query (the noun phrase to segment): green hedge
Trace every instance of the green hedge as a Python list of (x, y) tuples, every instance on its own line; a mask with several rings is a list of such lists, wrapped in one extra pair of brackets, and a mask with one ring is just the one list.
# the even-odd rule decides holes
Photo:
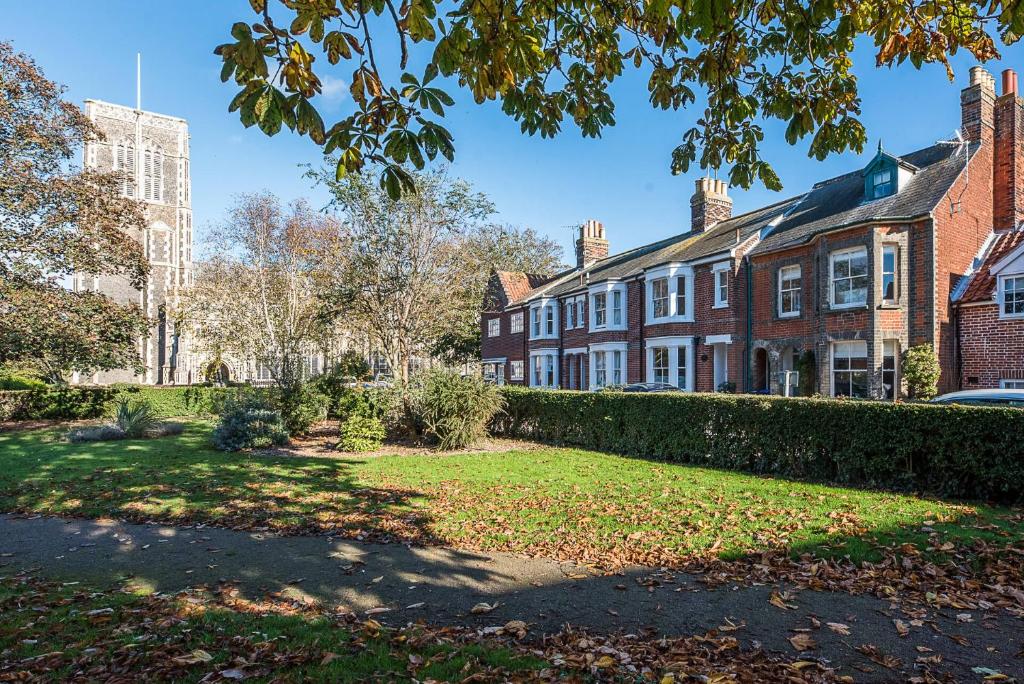
[(137, 385), (117, 385), (117, 392), (130, 394), (144, 399), (150, 403), (157, 415), (164, 417), (204, 416), (218, 413), (227, 398), (235, 396), (241, 390), (237, 388), (204, 386), (153, 387)]
[(105, 387), (50, 387), (43, 389), (0, 391), (0, 420), (77, 419), (88, 419), (100, 417), (105, 413), (106, 407), (118, 393), (117, 389)]
[(630, 394), (607, 392), (544, 391), (505, 387), (506, 411), (492, 422), (496, 434), (670, 461), (798, 478), (932, 493), (966, 498), (1017, 502), (1024, 501), (1024, 410), (923, 404), (700, 394)]

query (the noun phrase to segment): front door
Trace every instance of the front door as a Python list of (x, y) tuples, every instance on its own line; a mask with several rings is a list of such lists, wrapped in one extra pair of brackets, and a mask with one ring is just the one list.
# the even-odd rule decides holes
[(722, 384), (728, 381), (728, 345), (724, 343), (718, 343), (713, 345), (713, 391), (717, 391)]
[(496, 365), (496, 383), (499, 385), (505, 385), (505, 363), (500, 363)]

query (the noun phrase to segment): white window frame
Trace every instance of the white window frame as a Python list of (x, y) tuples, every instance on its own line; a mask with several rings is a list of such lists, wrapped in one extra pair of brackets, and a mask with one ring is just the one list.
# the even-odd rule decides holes
[(501, 321), (500, 317), (494, 317), (487, 320), (488, 328), (488, 337), (491, 338), (495, 337), (499, 337), (501, 333)]
[(569, 298), (564, 301), (564, 305), (565, 316), (564, 314), (565, 329), (568, 330), (574, 329), (576, 320), (575, 309), (575, 298)]
[[(607, 282), (591, 285), (588, 290), (589, 324), (589, 332), (604, 331), (623, 331), (627, 329), (628, 315), (628, 308), (626, 284), (618, 281), (607, 281)], [(597, 308), (595, 303), (597, 296), (601, 294), (605, 295), (605, 321), (600, 326), (597, 322)], [(614, 305), (617, 294), (620, 299), (619, 314), (619, 322), (615, 324), (616, 312)]]
[[(712, 268), (714, 295), (714, 303), (712, 308), (717, 309), (729, 307), (729, 277), (731, 269), (731, 262), (721, 262), (716, 264)], [(722, 296), (724, 289), (724, 299)]]
[(1019, 319), (1024, 318), (1024, 313), (1006, 313), (1005, 308), (1007, 291), (1006, 287), (1007, 281), (1020, 281), (1020, 289), (1018, 290), (1015, 282), (1014, 292), (1020, 292), (1024, 296), (1024, 274), (998, 275), (998, 310), (1000, 319)]
[[(676, 323), (693, 322), (693, 267), (678, 263), (673, 263), (645, 271), (645, 325), (668, 323)], [(654, 317), (653, 292), (653, 282), (662, 278), (666, 278), (668, 293), (668, 316)], [(684, 279), (685, 287), (683, 300), (685, 308), (685, 312), (679, 313), (678, 283), (680, 278)]]
[[(530, 304), (530, 319), (531, 323), (530, 340), (549, 339), (558, 339), (560, 331), (559, 326), (559, 319), (560, 307), (557, 300), (549, 298), (544, 298)], [(549, 330), (548, 322), (552, 323)]]
[(900, 399), (900, 389), (901, 383), (900, 370), (900, 360), (901, 356), (900, 349), (900, 340), (896, 339), (885, 339), (883, 342), (883, 359), (881, 371), (883, 396), (885, 391), (885, 375), (887, 371), (885, 367), (885, 362), (886, 358), (893, 358), (892, 376), (893, 380), (893, 401)]
[[(654, 382), (654, 348), (667, 348), (669, 359), (668, 375), (669, 383), (677, 386), (680, 390), (690, 392), (694, 391), (694, 345), (692, 336), (664, 336), (648, 338), (645, 342), (645, 377), (647, 382)], [(681, 348), (685, 349), (685, 387), (678, 387), (678, 350)]]
[(1000, 381), (1000, 389), (1024, 389), (1024, 379), (1006, 378), (1002, 378)]
[(510, 380), (515, 381), (523, 381), (524, 363), (522, 360), (512, 360), (510, 363)]
[(586, 317), (585, 313), (587, 296), (583, 294), (575, 296), (576, 319), (575, 328), (583, 329), (586, 325)]
[[(834, 341), (830, 346), (829, 378), (830, 390), (830, 394), (832, 397), (849, 395), (837, 395), (836, 392), (835, 373), (836, 373), (835, 363), (840, 347), (855, 347), (864, 349), (864, 357), (866, 360), (866, 366), (865, 373), (868, 386), (867, 389), (867, 398), (871, 398), (871, 360), (868, 354), (867, 345), (866, 341), (860, 340), (850, 340), (848, 341)], [(858, 356), (845, 356), (842, 358), (861, 358)]]
[[(899, 245), (895, 243), (884, 243), (882, 246), (879, 283), (880, 290), (879, 295), (880, 301), (886, 304), (893, 304), (899, 301), (900, 291), (899, 272), (900, 274), (900, 254)], [(893, 297), (885, 297), (885, 279), (887, 274), (891, 274), (893, 281)], [(885, 266), (885, 261), (886, 253), (891, 251), (893, 256), (893, 271), (886, 271)]]
[[(625, 384), (627, 375), (627, 354), (628, 344), (625, 342), (591, 343), (588, 348), (589, 353), (588, 366), (589, 389), (596, 390), (609, 385)], [(605, 382), (601, 383), (598, 378), (598, 359), (604, 362)]]
[[(557, 389), (559, 385), (559, 353), (557, 349), (541, 349), (530, 351), (530, 377), (529, 386), (544, 389)], [(538, 358), (541, 365), (541, 375), (538, 383), (537, 368)]]
[[(779, 268), (777, 279), (778, 280), (777, 287), (778, 294), (777, 299), (778, 314), (780, 318), (786, 318), (797, 317), (801, 315), (802, 305), (802, 291), (803, 287), (802, 268), (800, 264), (788, 264)], [(786, 280), (792, 280), (792, 277), (786, 278), (784, 274), (791, 270), (796, 269), (798, 284), (795, 288), (792, 287), (784, 289), (783, 285)], [(790, 311), (785, 311), (783, 305), (785, 293), (795, 294), (796, 307)], [(795, 300), (791, 296), (791, 302)]]
[[(838, 309), (862, 308), (868, 305), (869, 295), (871, 276), (867, 250), (866, 246), (860, 246), (842, 249), (831, 252), (829, 256), (829, 280), (828, 285), (829, 289), (828, 298), (831, 309)], [(863, 255), (868, 271), (864, 276), (846, 276), (841, 280), (851, 280), (862, 277), (867, 281), (864, 288), (865, 293), (863, 302), (836, 303), (835, 298), (835, 286), (837, 281), (835, 275), (835, 264), (837, 260), (845, 258), (849, 259), (859, 255)]]
[(523, 323), (524, 315), (521, 310), (510, 315), (510, 333), (514, 334), (523, 332)]

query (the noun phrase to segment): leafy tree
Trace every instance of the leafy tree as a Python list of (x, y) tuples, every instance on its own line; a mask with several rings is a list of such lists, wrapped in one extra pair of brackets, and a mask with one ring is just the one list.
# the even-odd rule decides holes
[(903, 378), (906, 383), (909, 395), (912, 399), (927, 400), (937, 395), (937, 386), (941, 374), (941, 370), (938, 358), (931, 344), (922, 344), (909, 348), (904, 352), (901, 369)]
[(341, 212), (345, 227), (343, 240), (323, 254), (319, 271), (333, 280), (324, 304), (351, 321), (369, 336), (388, 360), (397, 380), (405, 382), (408, 378), (412, 356), (429, 351), (430, 345), (462, 315), (460, 307), (462, 287), (461, 239), (475, 231), (494, 210), (490, 202), (463, 181), (450, 179), (444, 169), (414, 176), (419, 192), (394, 200), (365, 174), (350, 174), (339, 181), (328, 171), (315, 174), (333, 194), (332, 206)]
[[(981, 62), (998, 56), (994, 34), (1009, 44), (1024, 32), (1024, 4), (1002, 0), (813, 0), (652, 0), (439, 3), (432, 0), (280, 0), (249, 0), (256, 17), (232, 25), (231, 39), (214, 50), (222, 58), (222, 81), (233, 80), (240, 89), (229, 106), (246, 126), (257, 125), (270, 136), (287, 126), (337, 154), (338, 178), (373, 161), (384, 166), (379, 180), (393, 198), (415, 185), (403, 163), (422, 169), (427, 160), (454, 155), (452, 135), (439, 123), (455, 101), (440, 85), (455, 85), (469, 92), (477, 104), (496, 99), (525, 133), (554, 137), (569, 118), (585, 136), (595, 137), (616, 120), (611, 84), (629, 68), (647, 76), (649, 103), (660, 110), (700, 106), (700, 116), (672, 153), (672, 172), (686, 172), (695, 161), (703, 168), (730, 166), (730, 184), (748, 188), (756, 179), (772, 190), (782, 185), (758, 150), (764, 135), (759, 119), (783, 120), (789, 144), (811, 135), (808, 154), (817, 158), (850, 149), (862, 151), (866, 135), (859, 116), (860, 99), (851, 56), (858, 38), (874, 42), (877, 66), (941, 62), (952, 79), (948, 56), (965, 49)], [(317, 53), (331, 66), (347, 64), (353, 108), (339, 121), (325, 123), (312, 100), (322, 89), (323, 68)], [(397, 63), (382, 60), (385, 53), (397, 55)]]
[(199, 345), (216, 358), (229, 354), (265, 366), (281, 394), (281, 405), (290, 428), (293, 422), (287, 407), (300, 408), (303, 384), (307, 377), (306, 358), (333, 332), (332, 321), (324, 316), (320, 296), (323, 285), (317, 272), (314, 247), (337, 239), (339, 225), (329, 217), (313, 210), (302, 200), (284, 208), (274, 195), (266, 192), (239, 196), (226, 220), (212, 235), (215, 252), (196, 269), (194, 285), (186, 292), (178, 315)]
[(148, 269), (141, 246), (131, 235), (139, 235), (146, 224), (141, 204), (119, 196), (120, 175), (77, 169), (71, 161), (84, 145), (101, 139), (101, 135), (76, 105), (63, 101), (63, 89), (46, 78), (27, 54), (16, 53), (9, 43), (0, 43), (0, 182), (0, 362), (31, 361), (39, 365), (50, 380), (62, 380), (64, 372), (131, 368), (142, 371), (135, 344), (147, 327), (138, 306), (120, 306), (104, 296), (89, 292), (74, 292), (62, 287), (61, 281), (76, 273), (123, 277), (134, 287), (141, 287)]

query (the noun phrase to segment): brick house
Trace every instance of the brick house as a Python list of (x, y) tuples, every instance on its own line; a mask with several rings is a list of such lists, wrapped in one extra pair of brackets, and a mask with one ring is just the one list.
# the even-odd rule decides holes
[(899, 356), (909, 346), (931, 342), (939, 354), (942, 371), (940, 390), (949, 391), (959, 386), (958, 343), (951, 296), (996, 232), (1017, 227), (1024, 212), (1024, 102), (1018, 97), (1013, 72), (1004, 72), (1002, 96), (996, 97), (993, 77), (977, 66), (961, 96), (962, 131), (957, 139), (898, 156), (880, 147), (864, 168), (817, 183), (807, 193), (734, 217), (726, 184), (709, 178), (698, 180), (691, 202), (691, 226), (688, 232), (610, 257), (603, 225), (592, 220), (580, 227), (575, 267), (546, 281), (523, 274), (496, 273), (481, 320), (483, 360), (499, 380), (535, 386), (586, 389), (628, 382), (667, 382), (688, 391), (713, 391), (725, 385), (743, 391), (781, 392), (779, 371), (802, 369), (810, 391), (827, 395), (884, 398), (900, 397)]

